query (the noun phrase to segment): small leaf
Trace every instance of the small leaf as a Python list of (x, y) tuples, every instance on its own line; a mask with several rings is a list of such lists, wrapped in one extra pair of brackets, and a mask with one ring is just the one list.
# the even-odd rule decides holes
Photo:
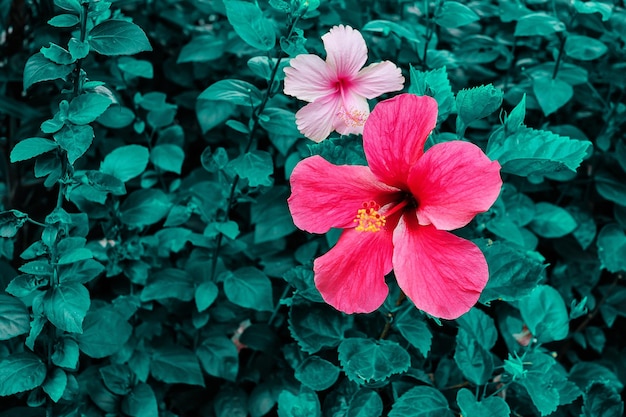
[(474, 338), (473, 335), (463, 328), (460, 328), (456, 338), (456, 346), (454, 354), (454, 360), (465, 377), (471, 382), (476, 385), (483, 385), (491, 378), (494, 368), (494, 363), (492, 355), (486, 348), (482, 346), (482, 342)]
[(461, 3), (454, 1), (445, 1), (442, 7), (439, 7), (434, 19), (435, 23), (445, 28), (455, 28), (463, 26), (479, 20), (479, 16), (467, 6)]
[(7, 210), (9, 211), (0, 212), (0, 237), (7, 238), (11, 238), (15, 236), (20, 228), (25, 224), (28, 219), (28, 215), (17, 210)]
[(626, 235), (623, 230), (619, 225), (612, 223), (603, 227), (599, 234), (597, 239), (598, 255), (602, 263), (602, 267), (612, 273), (626, 271)]
[(88, 356), (94, 358), (103, 358), (112, 355), (121, 349), (131, 335), (132, 328), (122, 315), (111, 308), (107, 307), (94, 310), (88, 312), (83, 322), (83, 333), (76, 336), (80, 350)]
[(299, 393), (294, 394), (287, 390), (282, 391), (278, 397), (278, 417), (321, 417), (322, 415), (320, 403), (317, 394), (306, 387), (302, 387)]
[(518, 21), (515, 30), (514, 36), (547, 36), (557, 32), (561, 32), (565, 30), (565, 24), (556, 18), (544, 13), (532, 13), (521, 17)]
[(189, 43), (182, 47), (177, 60), (177, 64), (188, 62), (208, 62), (220, 58), (224, 53), (226, 44), (224, 40), (213, 35), (202, 35), (193, 38)]
[(204, 386), (204, 381), (200, 367), (195, 354), (189, 350), (176, 345), (172, 345), (155, 349), (151, 361), (150, 370), (153, 377), (158, 380), (169, 384), (182, 383), (192, 385)]
[(310, 356), (301, 363), (295, 371), (295, 378), (302, 383), (302, 384), (315, 391), (321, 391), (326, 389), (333, 385), (337, 380), (339, 376), (339, 368), (318, 356)]
[(527, 296), (519, 301), (519, 306), (522, 318), (530, 331), (541, 343), (546, 343), (561, 340), (568, 336), (569, 328), (569, 318), (564, 300), (558, 291), (552, 287), (544, 285), (540, 285), (532, 292)]
[(588, 388), (584, 403), (580, 417), (620, 417), (624, 415), (624, 403), (619, 393), (614, 388), (598, 382), (593, 384)]
[(35, 354), (28, 352), (18, 353), (7, 356), (0, 360), (0, 396), (7, 396), (30, 390), (40, 386), (44, 381), (46, 377), (46, 366)]
[(130, 57), (124, 56), (119, 58), (117, 64), (120, 69), (129, 76), (140, 77), (148, 79), (152, 79), (154, 75), (153, 64), (149, 61), (144, 60), (140, 60)]
[(258, 150), (255, 150), (241, 155), (229, 163), (235, 172), (243, 179), (247, 179), (251, 187), (264, 186), (269, 186), (273, 183), (271, 176), (273, 174), (274, 168), (271, 155), (267, 152)]
[(410, 364), (410, 356), (398, 343), (386, 340), (376, 340), (360, 338), (347, 338), (342, 341), (338, 348), (339, 360), (344, 371), (349, 379), (360, 384), (382, 381), (394, 374), (402, 373), (407, 370)]
[(264, 17), (262, 12), (256, 4), (242, 1), (228, 0), (224, 0), (224, 4), (228, 20), (234, 28), (236, 33), (248, 44), (254, 48), (264, 51), (268, 51), (274, 47), (276, 41), (276, 37), (273, 22)]
[(237, 348), (232, 340), (224, 336), (218, 335), (212, 335), (203, 342), (196, 350), (196, 354), (204, 370), (210, 375), (230, 381), (235, 381), (239, 370), (239, 360)]
[(509, 407), (505, 400), (497, 396), (493, 396), (486, 398), (481, 401), (477, 401), (473, 394), (466, 388), (462, 388), (457, 394), (456, 401), (464, 417), (509, 417), (511, 412)]
[(53, 402), (58, 402), (61, 398), (66, 389), (68, 380), (65, 372), (59, 368), (55, 368), (52, 372), (48, 374), (46, 379), (42, 386), (43, 389), (48, 395)]
[(72, 164), (88, 150), (93, 140), (94, 134), (93, 128), (89, 125), (78, 126), (72, 125), (65, 125), (59, 132), (55, 133), (53, 137), (60, 147), (68, 152), (68, 160)]
[(577, 226), (575, 219), (564, 209), (550, 203), (540, 202), (535, 205), (536, 210), (534, 218), (530, 224), (531, 229), (540, 236), (548, 238), (556, 238), (564, 236), (575, 230)]
[(423, 315), (412, 305), (409, 306), (398, 313), (394, 319), (393, 324), (407, 341), (412, 345), (419, 350), (423, 357), (427, 357), (428, 353), (430, 350), (433, 336), (427, 324), (424, 320)]
[(215, 283), (211, 281), (207, 281), (202, 283), (196, 287), (194, 295), (196, 306), (199, 312), (203, 311), (210, 307), (216, 299), (219, 293), (219, 289)]
[(172, 298), (184, 301), (191, 301), (194, 296), (194, 290), (193, 277), (184, 270), (171, 268), (165, 268), (150, 275), (147, 284), (141, 293), (141, 301), (163, 300)]
[(181, 172), (185, 154), (183, 150), (180, 146), (172, 144), (163, 144), (153, 147), (150, 153), (150, 161), (157, 167), (164, 171), (180, 174)]
[(135, 24), (128, 21), (111, 19), (113, 20), (106, 20), (92, 28), (88, 37), (91, 48), (100, 54), (109, 56), (124, 55), (132, 55), (140, 52), (153, 50), (145, 34), (141, 28)]
[(11, 152), (10, 157), (11, 163), (30, 159), (34, 157), (58, 148), (58, 144), (53, 141), (45, 138), (34, 137), (25, 139), (17, 143)]
[(43, 300), (43, 308), (46, 316), (54, 326), (62, 330), (72, 333), (83, 333), (82, 324), (90, 304), (90, 299), (88, 290), (82, 285), (77, 283), (68, 283), (51, 288), (47, 291)]
[(245, 267), (237, 270), (233, 273), (228, 274), (224, 282), (224, 291), (228, 299), (232, 302), (242, 307), (249, 308), (259, 311), (272, 311), (274, 306), (272, 299), (272, 286), (268, 277), (262, 272), (256, 268), (250, 267)]
[(419, 71), (410, 66), (410, 74), (411, 84), (409, 87), (409, 93), (419, 95), (429, 95), (436, 99), (438, 106), (438, 121), (442, 121), (446, 119), (451, 112), (456, 108), (455, 96), (452, 92), (451, 86), (445, 66), (435, 70), (427, 71)]
[(149, 158), (149, 152), (146, 147), (138, 145), (128, 145), (117, 148), (107, 155), (99, 168), (104, 173), (112, 175), (124, 182), (126, 182), (144, 172), (147, 166)]
[(448, 402), (441, 392), (434, 388), (426, 386), (417, 386), (409, 390), (403, 394), (394, 402), (390, 411), (387, 417), (453, 417), (454, 415), (448, 406)]
[(590, 37), (579, 35), (569, 35), (565, 43), (564, 50), (567, 55), (575, 59), (587, 61), (594, 60), (602, 56), (608, 51), (608, 47), (602, 42), (596, 39)]
[(464, 89), (458, 92), (456, 99), (456, 104), (458, 116), (457, 119), (457, 135), (462, 136), (467, 126), (475, 121), (485, 117), (494, 112), (500, 107), (503, 99), (503, 91), (490, 84), (468, 89)]
[(237, 105), (257, 107), (261, 102), (263, 97), (261, 91), (253, 85), (245, 81), (234, 79), (224, 79), (216, 82), (207, 88), (198, 96), (197, 100), (225, 101)]
[(546, 116), (555, 112), (569, 102), (569, 101), (573, 96), (573, 89), (570, 84), (557, 78), (555, 79), (543, 77), (535, 77), (533, 81), (533, 91), (542, 110)]
[(48, 20), (48, 24), (54, 27), (70, 28), (76, 26), (80, 21), (79, 17), (75, 15), (71, 14), (60, 14)]
[(611, 5), (607, 4), (597, 1), (586, 1), (574, 0), (574, 6), (577, 12), (583, 14), (588, 14), (599, 13), (602, 17), (602, 21), (606, 21), (610, 19), (613, 9)]
[(73, 99), (70, 103), (67, 116), (69, 121), (77, 125), (85, 125), (96, 120), (112, 103), (110, 98), (100, 94), (94, 93), (84, 93)]
[(159, 415), (158, 406), (156, 397), (151, 386), (145, 383), (138, 383), (129, 394), (124, 397), (121, 404), (121, 410), (127, 415), (133, 417), (154, 417)]
[(120, 219), (124, 224), (134, 227), (141, 227), (151, 225), (161, 220), (168, 212), (171, 206), (168, 196), (162, 191), (158, 189), (140, 189), (130, 194), (126, 200), (120, 206)]
[(289, 319), (289, 329), (291, 334), (303, 351), (313, 354), (326, 347), (336, 347), (343, 339), (344, 333), (350, 326), (350, 322), (349, 318), (331, 307), (324, 304), (307, 302), (298, 296), (292, 304)]
[(53, 62), (46, 58), (40, 53), (36, 53), (29, 58), (25, 66), (23, 76), (23, 87), (25, 91), (32, 85), (39, 82), (64, 78), (72, 72), (73, 67), (70, 65), (60, 65)]
[(30, 315), (28, 309), (20, 299), (4, 294), (0, 294), (0, 340), (8, 340), (20, 335), (28, 333), (30, 329)]

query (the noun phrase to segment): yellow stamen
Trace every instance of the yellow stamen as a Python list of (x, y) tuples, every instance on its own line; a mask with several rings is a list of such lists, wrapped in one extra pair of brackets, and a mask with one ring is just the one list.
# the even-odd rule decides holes
[(381, 207), (376, 203), (372, 201), (363, 204), (363, 208), (358, 210), (354, 222), (359, 224), (354, 229), (359, 232), (378, 232), (381, 228), (385, 226), (386, 220), (385, 216), (380, 214), (378, 211)]
[(344, 122), (347, 126), (352, 127), (359, 127), (364, 125), (367, 118), (366, 112), (355, 109), (348, 111), (344, 108), (339, 111), (338, 115)]

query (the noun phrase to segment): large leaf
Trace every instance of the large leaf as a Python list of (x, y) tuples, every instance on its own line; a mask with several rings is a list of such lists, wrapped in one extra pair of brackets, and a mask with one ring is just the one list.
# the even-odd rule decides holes
[(4, 294), (0, 294), (0, 340), (8, 340), (12, 338), (29, 332), (30, 328), (30, 315), (28, 309), (20, 299)]
[(23, 87), (25, 91), (32, 85), (39, 82), (44, 81), (64, 78), (71, 73), (73, 66), (69, 65), (60, 65), (53, 62), (46, 58), (40, 53), (36, 53), (29, 58), (25, 65), (23, 77)]
[(254, 3), (232, 0), (224, 0), (228, 21), (232, 24), (237, 34), (248, 44), (253, 47), (262, 51), (269, 51), (275, 45), (276, 37), (274, 27), (272, 21), (264, 17), (262, 12), (258, 6)]
[(196, 354), (204, 370), (210, 375), (230, 381), (235, 381), (239, 370), (239, 362), (238, 351), (233, 341), (225, 336), (219, 335), (211, 335), (196, 349)]
[(89, 125), (78, 126), (70, 124), (66, 124), (61, 130), (53, 135), (54, 138), (61, 148), (67, 151), (68, 159), (72, 164), (88, 150), (93, 140), (94, 134), (93, 128)]
[(598, 236), (597, 243), (598, 251), (598, 255), (602, 263), (602, 267), (606, 269), (610, 272), (615, 273), (622, 271), (626, 271), (626, 234), (620, 226), (612, 223), (604, 226)]
[[(256, 107), (262, 102), (262, 93), (257, 87), (245, 81), (234, 79), (224, 79), (216, 82), (207, 88), (198, 96), (197, 100), (223, 101), (231, 103), (235, 105), (248, 106)], [(217, 102), (212, 105), (218, 105)]]
[(127, 145), (116, 149), (106, 155), (100, 167), (101, 172), (112, 175), (124, 182), (125, 182), (143, 173), (147, 166), (149, 159), (149, 152), (146, 147), (139, 145)]
[(360, 384), (383, 381), (391, 375), (401, 373), (407, 370), (410, 365), (410, 356), (398, 343), (386, 340), (376, 340), (360, 338), (347, 338), (342, 341), (338, 348), (339, 360), (344, 371), (349, 379)]
[(530, 294), (519, 301), (519, 306), (522, 318), (530, 331), (540, 342), (544, 343), (561, 340), (565, 338), (569, 331), (569, 317), (565, 303), (559, 292), (552, 287), (545, 285), (540, 285)]
[(521, 17), (518, 21), (516, 26), (514, 36), (547, 36), (556, 32), (560, 32), (566, 29), (565, 24), (555, 17), (542, 13), (532, 13)]
[(564, 236), (575, 230), (578, 225), (572, 215), (566, 210), (553, 204), (544, 202), (540, 202), (535, 205), (535, 215), (529, 226), (537, 235), (548, 238), (556, 238)]
[(533, 81), (533, 91), (538, 102), (543, 112), (546, 116), (555, 112), (569, 102), (574, 93), (573, 88), (569, 83), (557, 78), (536, 76)]
[(437, 8), (437, 12), (435, 16), (435, 23), (445, 28), (455, 28), (463, 26), (479, 20), (479, 16), (469, 7), (461, 3), (454, 1), (445, 1), (442, 6)]
[(95, 121), (99, 116), (103, 114), (112, 103), (111, 98), (97, 93), (84, 93), (75, 98), (70, 102), (67, 117), (69, 121), (77, 125), (84, 125)]
[(224, 291), (228, 299), (232, 302), (242, 307), (249, 308), (260, 311), (269, 311), (273, 310), (272, 291), (271, 283), (268, 277), (262, 272), (256, 268), (252, 267), (246, 267), (238, 269), (234, 272), (229, 274), (224, 281)]
[(167, 383), (182, 383), (192, 385), (204, 386), (204, 381), (201, 369), (195, 354), (191, 351), (182, 347), (175, 345), (163, 347), (156, 349), (153, 353), (150, 368), (152, 376), (158, 380)]
[(298, 296), (295, 300), (290, 311), (289, 324), (289, 329), (293, 338), (297, 341), (303, 351), (312, 354), (326, 347), (334, 347), (338, 345), (343, 338), (344, 333), (350, 326), (350, 322), (349, 318), (331, 307), (324, 304), (316, 303), (310, 303), (303, 300)]
[(0, 360), (0, 396), (7, 396), (34, 389), (42, 384), (46, 377), (47, 369), (45, 364), (35, 354), (28, 352), (24, 352), (8, 356)]
[(225, 51), (225, 43), (224, 39), (219, 38), (214, 35), (202, 35), (193, 38), (189, 43), (182, 47), (177, 60), (177, 63), (193, 62), (205, 62), (214, 60), (221, 57)]
[(159, 221), (166, 216), (170, 208), (171, 204), (167, 195), (159, 189), (142, 189), (136, 191), (129, 195), (127, 199), (121, 204), (120, 209), (121, 214), (120, 219), (124, 224), (134, 227), (141, 227), (151, 225)]
[(93, 358), (103, 358), (111, 355), (120, 350), (129, 338), (132, 332), (132, 327), (121, 314), (109, 307), (93, 310), (88, 312), (83, 322), (83, 333), (76, 336), (80, 350), (87, 355)]
[(434, 388), (426, 386), (417, 386), (404, 393), (393, 403), (392, 408), (387, 417), (453, 417), (454, 415), (448, 406), (448, 402), (441, 392)]
[(151, 51), (152, 49), (148, 40), (142, 29), (134, 23), (124, 20), (106, 20), (91, 29), (88, 36), (90, 48), (103, 55), (113, 56), (120, 55), (130, 55), (145, 51)]
[(53, 150), (58, 148), (58, 144), (53, 141), (45, 138), (34, 137), (25, 139), (17, 143), (11, 152), (10, 156), (10, 160), (12, 163), (29, 159), (39, 155)]
[(464, 417), (506, 417), (510, 416), (510, 408), (503, 398), (496, 396), (486, 398), (480, 401), (477, 400), (470, 390), (463, 388), (457, 394), (457, 403)]
[(83, 321), (91, 304), (88, 290), (82, 284), (76, 283), (64, 283), (64, 284), (53, 287), (47, 291), (43, 299), (43, 307), (45, 315), (52, 324), (62, 330), (73, 333), (82, 333), (82, 327)]

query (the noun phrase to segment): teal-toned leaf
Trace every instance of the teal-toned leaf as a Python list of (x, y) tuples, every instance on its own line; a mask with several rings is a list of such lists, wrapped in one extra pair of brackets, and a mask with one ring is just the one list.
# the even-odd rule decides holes
[(598, 1), (588, 1), (574, 0), (574, 6), (577, 12), (583, 14), (588, 14), (599, 13), (602, 17), (602, 21), (606, 21), (610, 19), (613, 9), (610, 4), (603, 3)]
[(124, 182), (128, 181), (144, 172), (147, 166), (149, 158), (149, 152), (146, 147), (139, 145), (126, 145), (114, 150), (106, 156), (100, 166), (100, 170), (104, 173), (112, 175), (120, 180)]
[(326, 347), (335, 347), (343, 340), (344, 332), (350, 327), (350, 319), (331, 307), (324, 304), (306, 302), (300, 298), (296, 298), (292, 304), (289, 320), (289, 329), (293, 338), (303, 350), (308, 353), (313, 354)]
[(488, 350), (492, 349), (496, 343), (498, 335), (493, 319), (480, 309), (475, 307), (457, 319), (457, 322), (461, 329), (465, 330), (473, 339), (480, 343), (482, 347)]
[(483, 385), (491, 378), (494, 368), (494, 362), (491, 353), (482, 345), (483, 341), (476, 340), (468, 331), (460, 327), (456, 339), (456, 346), (454, 354), (454, 360), (465, 377), (471, 382), (476, 385)]
[(268, 81), (271, 79), (273, 67), (278, 64), (278, 67), (276, 71), (275, 80), (279, 81), (285, 79), (284, 68), (289, 67), (290, 59), (282, 59), (279, 63), (277, 58), (270, 58), (266, 56), (257, 56), (249, 59), (247, 65), (252, 72), (259, 77)]
[(220, 58), (225, 51), (225, 43), (224, 39), (219, 38), (214, 35), (202, 35), (193, 38), (189, 43), (182, 47), (177, 60), (177, 63), (194, 62), (208, 62)]
[(59, 401), (65, 391), (67, 384), (68, 379), (66, 373), (62, 370), (56, 367), (53, 371), (48, 374), (42, 386), (44, 391), (50, 398), (55, 403)]
[(437, 8), (437, 12), (434, 19), (435, 23), (445, 28), (455, 28), (463, 26), (479, 20), (479, 16), (471, 9), (463, 4), (455, 1), (445, 1), (442, 6)]
[(464, 417), (509, 417), (511, 412), (509, 407), (505, 400), (500, 397), (494, 396), (486, 398), (481, 401), (478, 401), (468, 388), (462, 388), (457, 394), (456, 401)]
[(251, 223), (255, 225), (254, 236), (254, 243), (257, 244), (278, 239), (288, 235), (296, 230), (291, 217), (287, 204), (287, 198), (289, 194), (288, 188), (284, 186), (274, 186), (271, 193), (267, 193), (259, 197), (256, 202), (252, 207)]
[(520, 17), (517, 23), (514, 34), (516, 36), (547, 36), (557, 32), (561, 32), (566, 29), (565, 24), (555, 17), (542, 13), (533, 13)]
[(91, 303), (88, 290), (82, 285), (78, 283), (68, 283), (50, 288), (43, 299), (43, 307), (45, 315), (52, 324), (62, 330), (73, 333), (83, 333), (82, 324)]
[(54, 27), (58, 27), (67, 28), (76, 26), (80, 21), (79, 17), (75, 15), (71, 14), (60, 14), (48, 20), (48, 24)]
[(121, 406), (121, 410), (127, 415), (134, 417), (155, 417), (159, 415), (156, 397), (151, 386), (145, 383), (138, 383), (132, 390), (122, 401)]
[(408, 93), (419, 95), (429, 95), (436, 99), (438, 106), (438, 121), (442, 121), (446, 119), (451, 112), (455, 110), (456, 106), (456, 102), (451, 87), (446, 68), (445, 66), (432, 71), (418, 71), (411, 65), (410, 72), (411, 85), (409, 85)]
[(555, 371), (555, 361), (553, 357), (545, 353), (539, 352), (533, 352), (524, 356), (524, 376), (519, 382), (527, 391), (533, 404), (538, 410), (542, 416), (548, 415), (555, 411), (561, 402), (559, 392), (559, 386), (563, 381), (567, 382), (566, 376)]
[(289, 284), (297, 290), (299, 295), (307, 300), (317, 303), (322, 303), (323, 299), (314, 284), (314, 274), (311, 269), (303, 266), (298, 266), (292, 269), (291, 269), (284, 274), (283, 277)]
[(602, 383), (596, 383), (591, 385), (587, 391), (582, 409), (581, 417), (620, 417), (624, 415), (624, 403), (619, 393), (613, 388)]
[(448, 406), (448, 402), (441, 392), (434, 388), (426, 386), (417, 386), (409, 390), (402, 395), (394, 402), (390, 411), (387, 417), (405, 417), (409, 416), (416, 417), (453, 417), (454, 415)]
[(82, 334), (76, 336), (80, 350), (88, 356), (94, 358), (103, 358), (112, 355), (120, 350), (129, 338), (132, 332), (132, 328), (123, 316), (111, 308), (102, 308), (88, 312), (83, 322), (83, 330)]
[(561, 340), (568, 336), (569, 328), (569, 317), (565, 303), (559, 292), (552, 287), (544, 285), (540, 285), (530, 294), (519, 301), (519, 306), (522, 318), (530, 331), (540, 342), (545, 343)]
[(317, 394), (313, 391), (303, 386), (298, 393), (294, 394), (287, 390), (282, 391), (278, 397), (278, 417), (321, 417), (322, 415), (320, 404)]
[(248, 152), (236, 158), (229, 163), (233, 170), (243, 179), (247, 179), (251, 187), (264, 186), (268, 186), (272, 185), (272, 180), (271, 175), (273, 174), (274, 168), (271, 155), (267, 152), (258, 150), (253, 150), (255, 151)]
[(71, 125), (65, 125), (61, 130), (53, 135), (54, 138), (61, 148), (67, 151), (68, 159), (72, 164), (88, 150), (93, 140), (94, 134), (93, 128), (88, 125), (79, 126)]
[(608, 50), (606, 44), (596, 39), (587, 36), (579, 35), (569, 35), (565, 43), (564, 50), (567, 55), (572, 58), (575, 59), (587, 61), (594, 60), (605, 54)]
[(310, 356), (301, 363), (295, 371), (295, 378), (302, 383), (302, 384), (315, 391), (321, 391), (326, 389), (333, 385), (337, 380), (339, 376), (339, 368), (331, 363), (317, 356)]
[(219, 289), (215, 283), (211, 281), (207, 281), (202, 283), (196, 287), (194, 297), (197, 308), (200, 313), (210, 307), (216, 299), (219, 293)]
[(394, 374), (402, 373), (407, 370), (410, 365), (410, 356), (398, 343), (386, 340), (376, 340), (360, 338), (347, 338), (342, 341), (338, 348), (339, 360), (343, 370), (349, 379), (359, 384), (366, 384), (370, 382), (377, 382), (382, 381)]
[(167, 172), (173, 172), (177, 174), (181, 173), (183, 163), (185, 155), (184, 151), (180, 146), (173, 144), (162, 144), (153, 147), (150, 153), (150, 160), (155, 167)]
[(503, 172), (521, 176), (540, 176), (567, 170), (575, 172), (578, 167), (586, 156), (591, 145), (590, 141), (575, 140), (546, 131), (527, 128), (522, 128), (501, 141), (490, 140), (487, 150), (487, 154), (491, 160), (498, 160), (502, 167)]
[(56, 343), (54, 347), (54, 351), (51, 357), (52, 363), (59, 367), (71, 370), (76, 370), (79, 362), (79, 350), (78, 343), (71, 338), (63, 338), (61, 341)]
[(11, 152), (10, 157), (11, 163), (26, 160), (50, 151), (57, 149), (58, 145), (54, 141), (44, 138), (34, 137), (25, 139), (17, 143)]
[(574, 93), (573, 88), (569, 83), (557, 78), (553, 79), (549, 77), (535, 77), (533, 80), (533, 91), (538, 102), (543, 112), (546, 116), (555, 112), (569, 102)]
[(427, 357), (429, 351), (430, 351), (433, 335), (424, 319), (424, 317), (413, 305), (409, 305), (408, 308), (405, 308), (396, 314), (392, 324), (409, 343), (419, 350), (424, 357)]
[(272, 311), (274, 306), (272, 294), (272, 288), (270, 279), (262, 272), (258, 269), (253, 267), (244, 267), (228, 274), (224, 281), (224, 291), (227, 298), (232, 302), (242, 307), (249, 308), (259, 311)]
[(132, 110), (126, 107), (118, 105), (112, 105), (95, 121), (106, 127), (114, 129), (118, 129), (126, 127), (130, 125), (135, 119), (135, 115)]
[(30, 390), (40, 386), (44, 382), (47, 373), (46, 366), (35, 354), (28, 352), (23, 352), (7, 356), (0, 360), (0, 396), (7, 396)]
[[(261, 103), (263, 97), (261, 91), (253, 85), (245, 81), (234, 79), (226, 79), (218, 81), (207, 88), (198, 96), (197, 100), (223, 101), (238, 105), (256, 107)], [(218, 103), (213, 104), (218, 106)]]
[(74, 12), (78, 14), (80, 14), (82, 7), (80, 1), (81, 0), (54, 0), (54, 4), (60, 7), (61, 9)]
[(120, 206), (120, 220), (125, 224), (132, 227), (141, 227), (151, 225), (159, 221), (166, 216), (170, 208), (171, 204), (167, 195), (162, 191), (158, 189), (141, 189), (130, 194)]
[(8, 340), (12, 338), (29, 332), (30, 328), (30, 315), (28, 310), (22, 301), (17, 298), (4, 294), (0, 294), (0, 340)]
[(350, 403), (347, 413), (347, 417), (381, 417), (383, 410), (383, 403), (379, 395), (376, 391), (366, 388), (362, 388), (354, 395)]
[(69, 52), (63, 48), (51, 42), (48, 47), (43, 47), (39, 50), (44, 57), (53, 62), (60, 65), (66, 65), (71, 64), (74, 60)]
[(90, 259), (86, 259), (71, 264), (69, 267), (62, 268), (59, 277), (59, 281), (62, 283), (75, 282), (84, 284), (92, 280), (105, 270), (104, 266), (97, 261)]
[(193, 278), (189, 273), (184, 270), (172, 268), (165, 268), (150, 275), (147, 284), (141, 293), (140, 297), (142, 301), (164, 300), (173, 298), (183, 301), (191, 301), (194, 296), (194, 285)]
[(25, 224), (28, 219), (28, 215), (17, 210), (11, 210), (0, 212), (0, 237), (9, 238), (14, 237), (17, 233), (20, 228)]
[(106, 20), (92, 28), (88, 35), (89, 43), (92, 49), (100, 54), (109, 56), (124, 55), (130, 55), (145, 51), (151, 51), (152, 48), (145, 34), (141, 28), (134, 23), (124, 20)]
[(23, 87), (25, 91), (32, 85), (38, 82), (59, 79), (63, 79), (71, 73), (74, 67), (70, 65), (60, 65), (53, 62), (46, 58), (40, 53), (36, 53), (30, 57), (26, 63), (23, 74)]
[(626, 206), (626, 185), (623, 180), (617, 178), (606, 171), (600, 170), (594, 177), (596, 189), (601, 196), (606, 199), (622, 206)]
[(152, 355), (150, 369), (152, 376), (156, 379), (163, 382), (172, 384), (177, 383), (182, 383), (192, 385), (204, 386), (204, 381), (198, 360), (193, 352), (180, 346), (174, 345), (155, 349)]
[[(25, 297), (31, 294), (36, 290), (46, 284), (45, 281), (38, 280), (35, 276), (27, 274), (21, 274), (16, 277), (10, 282), (5, 290), (8, 293), (16, 297), (20, 298)], [(6, 332), (6, 326), (5, 329)]]
[(540, 236), (548, 238), (556, 238), (564, 236), (575, 230), (578, 225), (572, 215), (566, 210), (550, 203), (540, 202), (535, 205), (535, 215), (530, 224), (531, 229)]
[(196, 351), (197, 356), (203, 369), (210, 375), (230, 381), (235, 381), (239, 370), (239, 362), (238, 351), (233, 341), (225, 336), (219, 335), (211, 335), (200, 344)]
[(570, 369), (569, 380), (575, 383), (581, 390), (586, 391), (595, 383), (601, 383), (614, 389), (619, 392), (624, 388), (624, 384), (620, 380), (616, 373), (600, 363), (579, 361)]
[(465, 130), (468, 125), (475, 121), (485, 117), (496, 111), (501, 105), (503, 98), (503, 91), (490, 84), (468, 89), (464, 89), (458, 92), (456, 99), (456, 106), (458, 115), (457, 120), (457, 136), (462, 137)]
[(71, 38), (68, 44), (68, 49), (71, 56), (73, 60), (83, 59), (87, 56), (90, 50), (89, 44), (86, 40), (82, 42), (75, 38)]
[(626, 235), (624, 231), (619, 225), (612, 223), (603, 227), (598, 236), (597, 243), (598, 251), (598, 255), (602, 263), (602, 267), (610, 272), (615, 273), (622, 271), (626, 271)]
[(146, 78), (147, 79), (152, 79), (154, 76), (154, 71), (152, 63), (149, 61), (144, 60), (140, 60), (130, 57), (124, 56), (119, 58), (117, 64), (120, 69), (129, 76)]
[(72, 250), (66, 252), (62, 254), (62, 256), (58, 259), (57, 264), (60, 265), (66, 265), (93, 258), (93, 254), (91, 250), (83, 247), (84, 248), (76, 248)]
[(101, 376), (105, 386), (113, 393), (119, 395), (125, 395), (129, 393), (132, 387), (133, 378), (133, 374), (129, 366), (118, 364), (112, 364), (110, 365), (104, 366), (99, 369), (100, 376)]
[(275, 30), (272, 21), (264, 17), (262, 12), (256, 4), (242, 1), (230, 0), (224, 0), (227, 18), (239, 36), (249, 45), (262, 51), (268, 51), (274, 47), (276, 40)]

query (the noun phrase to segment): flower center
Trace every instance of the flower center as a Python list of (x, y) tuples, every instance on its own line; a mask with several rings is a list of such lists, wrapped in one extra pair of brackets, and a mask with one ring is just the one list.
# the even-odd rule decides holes
[(378, 232), (386, 224), (386, 218), (378, 212), (380, 205), (373, 201), (363, 203), (362, 208), (358, 210), (354, 222), (359, 224), (354, 229), (359, 232)]
[(359, 127), (364, 125), (367, 118), (366, 112), (357, 109), (347, 110), (346, 108), (342, 108), (337, 114), (347, 126), (352, 127)]

